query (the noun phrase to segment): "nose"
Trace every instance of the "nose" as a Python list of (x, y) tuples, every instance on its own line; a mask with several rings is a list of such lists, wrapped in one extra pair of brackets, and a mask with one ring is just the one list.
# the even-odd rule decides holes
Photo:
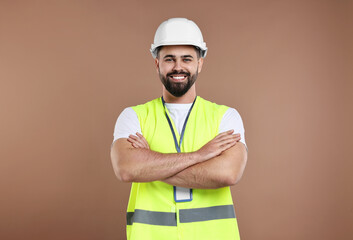
[(182, 66), (182, 61), (180, 59), (176, 59), (178, 60), (175, 60), (175, 64), (174, 65), (173, 70), (179, 71), (183, 69)]

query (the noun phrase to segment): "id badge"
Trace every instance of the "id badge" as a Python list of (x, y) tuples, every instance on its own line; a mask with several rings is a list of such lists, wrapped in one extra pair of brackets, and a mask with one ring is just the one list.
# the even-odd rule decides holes
[(192, 201), (193, 197), (192, 193), (192, 189), (179, 187), (174, 186), (174, 198), (175, 202), (187, 202)]

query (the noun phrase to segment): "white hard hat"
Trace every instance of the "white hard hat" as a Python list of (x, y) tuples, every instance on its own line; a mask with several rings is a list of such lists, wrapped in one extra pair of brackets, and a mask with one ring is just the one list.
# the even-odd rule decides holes
[(156, 49), (161, 46), (170, 45), (192, 45), (199, 48), (201, 53), (201, 57), (204, 58), (207, 53), (207, 49), (206, 44), (203, 40), (202, 34), (198, 26), (192, 21), (185, 18), (171, 18), (161, 23), (156, 32), (154, 38), (154, 42), (151, 46), (150, 52), (155, 59), (157, 55)]

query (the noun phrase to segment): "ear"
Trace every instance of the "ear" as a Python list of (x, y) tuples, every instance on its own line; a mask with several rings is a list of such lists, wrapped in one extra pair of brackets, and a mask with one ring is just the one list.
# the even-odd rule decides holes
[(159, 60), (156, 56), (155, 61), (155, 65), (157, 73), (159, 73)]
[(202, 69), (203, 63), (204, 58), (200, 57), (198, 60), (198, 73), (200, 73)]

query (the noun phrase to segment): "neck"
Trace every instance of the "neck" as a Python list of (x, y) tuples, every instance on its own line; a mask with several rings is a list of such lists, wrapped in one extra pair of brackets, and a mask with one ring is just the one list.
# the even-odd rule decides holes
[(182, 96), (180, 97), (176, 97), (171, 94), (166, 90), (164, 86), (163, 87), (163, 97), (165, 102), (168, 103), (178, 103), (182, 104), (189, 103), (193, 103), (194, 100), (196, 96), (196, 94), (195, 83), (189, 90), (189, 91)]

